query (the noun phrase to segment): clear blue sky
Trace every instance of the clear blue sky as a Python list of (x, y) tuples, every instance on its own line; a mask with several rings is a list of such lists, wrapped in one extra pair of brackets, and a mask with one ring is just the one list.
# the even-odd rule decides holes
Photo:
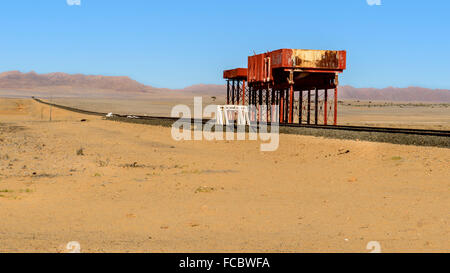
[(450, 89), (450, 0), (381, 0), (381, 6), (369, 6), (366, 0), (350, 0), (236, 1), (232, 0), (222, 1), (209, 0), (204, 1), (96, 0), (81, 0), (81, 6), (69, 6), (66, 0), (10, 0), (0, 2), (0, 71), (15, 70), (26, 72), (33, 70), (39, 73), (57, 72), (111, 75), (126, 75), (143, 83), (161, 87), (179, 88), (198, 83), (222, 83), (222, 70), (246, 65), (248, 55), (281, 48), (332, 49), (348, 51), (348, 68), (341, 78), (341, 84), (349, 84), (357, 87), (416, 86)]

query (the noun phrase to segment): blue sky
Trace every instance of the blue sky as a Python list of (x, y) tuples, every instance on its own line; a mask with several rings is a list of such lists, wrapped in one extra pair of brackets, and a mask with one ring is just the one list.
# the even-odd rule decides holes
[(126, 75), (143, 83), (159, 87), (179, 88), (198, 83), (222, 83), (222, 70), (237, 67), (246, 67), (247, 55), (282, 48), (331, 49), (348, 51), (347, 69), (341, 77), (341, 84), (349, 84), (357, 87), (416, 86), (450, 89), (450, 0), (381, 0), (381, 6), (369, 6), (366, 0), (355, 0), (233, 1), (195, 1), (105, 0), (81, 0), (81, 5), (68, 5), (66, 0), (9, 0), (1, 2), (0, 13), (0, 71), (17, 70), (25, 72), (33, 70), (39, 73), (58, 72), (111, 75)]

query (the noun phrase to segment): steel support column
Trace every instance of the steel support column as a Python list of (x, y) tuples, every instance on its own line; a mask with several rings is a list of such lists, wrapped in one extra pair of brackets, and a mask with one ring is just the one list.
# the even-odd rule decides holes
[(310, 122), (310, 118), (311, 104), (311, 90), (308, 90), (308, 100), (307, 105), (308, 103), (307, 108), (307, 123), (309, 126)]
[(288, 111), (289, 99), (289, 95), (287, 91), (286, 93), (286, 89), (283, 89), (283, 98), (284, 102), (283, 106), (283, 123), (286, 123), (288, 114), (289, 114)]
[(303, 92), (304, 91), (300, 90), (299, 97), (299, 124), (302, 124), (302, 120), (303, 116), (302, 116), (303, 100)]
[(239, 105), (240, 103), (240, 80), (237, 80), (236, 95), (236, 104)]
[(259, 89), (259, 95), (258, 110), (258, 119), (261, 123), (262, 119), (261, 112), (261, 107), (263, 100), (263, 96), (262, 89)]
[(275, 105), (278, 107), (274, 110), (276, 110), (275, 117), (276, 119), (277, 117), (277, 122), (279, 122), (279, 117), (280, 109), (279, 104), (280, 106), (279, 94), (278, 90), (274, 90), (275, 98)]
[(232, 80), (232, 103), (234, 106), (235, 102), (235, 80)]
[(285, 123), (288, 123), (289, 122), (290, 106), (290, 99), (291, 101), (289, 89), (287, 89), (285, 90), (286, 94), (286, 101), (285, 114), (286, 112), (285, 117)]
[(315, 88), (315, 125), (318, 125), (318, 113), (319, 109), (318, 108), (319, 92), (318, 88)]
[(230, 100), (230, 82), (231, 81), (227, 80), (227, 104), (229, 104)]
[(254, 105), (254, 97), (253, 99), (254, 95), (254, 92), (252, 87), (249, 87), (249, 103), (250, 105)]
[(266, 102), (265, 100), (266, 106), (266, 122), (270, 121), (269, 120), (269, 109), (270, 111), (269, 104), (270, 106), (269, 98), (270, 98), (269, 94), (270, 90), (269, 92), (269, 86), (266, 91)]
[(293, 111), (294, 97), (294, 93), (293, 84), (290, 85), (289, 94), (290, 103), (289, 106), (289, 123), (293, 123)]
[(245, 105), (246, 89), (246, 82), (247, 81), (243, 80), (242, 93), (242, 105)]
[(334, 99), (334, 125), (337, 125), (337, 114), (338, 96), (338, 86), (339, 82), (338, 78), (338, 74), (336, 74), (335, 77), (335, 82)]
[(253, 89), (255, 88), (251, 88), (251, 97), (252, 103), (253, 109), (252, 107), (253, 113), (253, 121), (256, 121), (257, 116), (256, 115), (256, 90)]
[(338, 88), (336, 87), (334, 91), (334, 125), (337, 125), (337, 94)]
[(325, 89), (324, 96), (324, 125), (327, 125), (327, 120), (328, 110), (327, 106), (328, 108), (328, 89)]
[(280, 123), (284, 123), (284, 90), (281, 90), (279, 91), (280, 95), (280, 105), (279, 110), (280, 108)]
[(275, 105), (275, 98), (276, 100), (275, 95), (276, 93), (274, 89), (272, 87), (271, 92), (271, 108), (270, 106), (271, 112), (271, 122), (274, 122), (275, 121), (274, 117), (275, 113), (274, 112), (276, 108)]

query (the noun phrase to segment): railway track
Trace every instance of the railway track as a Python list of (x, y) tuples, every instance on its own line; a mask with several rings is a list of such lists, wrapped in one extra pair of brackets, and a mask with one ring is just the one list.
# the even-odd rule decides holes
[[(427, 136), (450, 137), (450, 131), (448, 130), (413, 129), (409, 128), (398, 128), (380, 127), (358, 126), (334, 125), (293, 124), (280, 123), (280, 128), (304, 128), (315, 129), (332, 130), (349, 131), (358, 132), (381, 133), (413, 135)], [(114, 114), (114, 117), (117, 117), (121, 119), (150, 120), (172, 122), (179, 120), (179, 118), (173, 117), (148, 116), (140, 115), (128, 115)], [(83, 114), (101, 116), (106, 116), (107, 113), (89, 111), (66, 106), (50, 103), (33, 97), (34, 100), (40, 103), (53, 106), (54, 107)], [(208, 119), (204, 119), (199, 122), (204, 124), (210, 120)], [(194, 119), (186, 119), (186, 121), (190, 120), (193, 124)]]
[(403, 134), (420, 135), (433, 136), (437, 136), (450, 137), (450, 131), (444, 130), (417, 129), (403, 128), (376, 127), (362, 126), (356, 126), (334, 125), (316, 125), (294, 124), (280, 124), (280, 126), (291, 127), (316, 128), (321, 129), (344, 130), (348, 131), (369, 132), (378, 132), (382, 133)]

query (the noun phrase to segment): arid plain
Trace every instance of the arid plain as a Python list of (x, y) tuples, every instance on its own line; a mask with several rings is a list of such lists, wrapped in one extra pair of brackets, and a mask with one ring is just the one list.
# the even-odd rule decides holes
[(280, 135), (280, 148), (275, 152), (260, 152), (258, 141), (173, 141), (170, 128), (108, 121), (100, 117), (83, 115), (53, 108), (51, 123), (48, 116), (51, 109), (30, 99), (0, 99), (0, 252), (64, 252), (68, 241), (80, 242), (82, 252), (354, 252), (367, 252), (367, 242), (379, 241), (383, 252), (448, 252), (450, 244), (449, 224), (450, 154), (448, 149), (397, 145), (347, 140), (337, 140), (295, 135)]

